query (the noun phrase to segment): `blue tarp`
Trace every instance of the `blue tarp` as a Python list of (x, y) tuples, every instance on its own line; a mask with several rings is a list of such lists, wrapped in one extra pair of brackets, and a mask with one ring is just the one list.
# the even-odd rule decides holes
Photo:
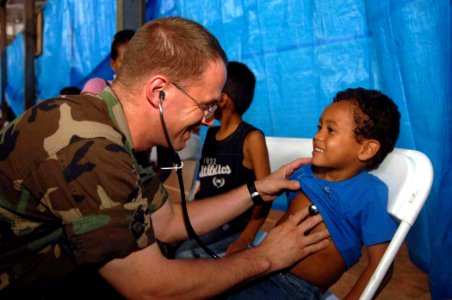
[[(101, 76), (112, 79), (113, 73), (109, 66), (109, 57), (111, 40), (116, 30), (116, 2), (111, 0), (82, 1), (72, 0), (47, 0), (43, 12), (43, 22), (44, 26), (43, 35), (42, 53), (36, 60), (35, 66), (37, 86), (36, 85), (37, 101), (38, 101), (59, 95), (59, 91), (66, 86), (75, 86), (82, 87), (85, 81), (92, 76)], [(8, 73), (6, 92), (6, 98), (16, 116), (24, 110), (24, 90), (23, 78), (24, 44), (22, 34), (20, 34), (7, 49)]]
[[(176, 14), (200, 22), (216, 35), (230, 59), (245, 62), (256, 74), (257, 84), (254, 102), (244, 118), (271, 136), (312, 137), (315, 132), (319, 115), (338, 90), (359, 86), (381, 90), (395, 100), (402, 114), (401, 136), (396, 146), (420, 150), (429, 156), (435, 168), (435, 178), (431, 194), (407, 240), (412, 260), (430, 275), (430, 286), (433, 299), (452, 298), (452, 235), (450, 231), (452, 224), (452, 183), (451, 118), (452, 114), (451, 61), (451, 0), (330, 0), (253, 0), (195, 1), (158, 0), (147, 2), (147, 19)], [(115, 0), (48, 0), (44, 12), (44, 52), (37, 60), (38, 97), (42, 99), (56, 95), (61, 88), (68, 85), (80, 85), (96, 74), (111, 79), (112, 73), (108, 67), (110, 42), (115, 30)], [(20, 67), (23, 63), (23, 42), (20, 35), (8, 49), (8, 75), (7, 98), (16, 113), (20, 112), (23, 101), (23, 72)], [(284, 200), (278, 200), (274, 207), (280, 208), (285, 206)]]

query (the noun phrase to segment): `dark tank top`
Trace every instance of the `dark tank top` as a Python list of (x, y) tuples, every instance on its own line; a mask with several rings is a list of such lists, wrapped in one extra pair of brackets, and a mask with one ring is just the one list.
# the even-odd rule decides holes
[[(220, 127), (213, 127), (208, 129), (202, 152), (198, 176), (200, 183), (200, 190), (195, 194), (195, 199), (201, 199), (221, 194), (247, 183), (255, 181), (255, 177), (254, 170), (246, 168), (242, 164), (244, 156), (243, 153), (243, 147), (244, 141), (248, 133), (258, 129), (245, 122), (241, 122), (236, 130), (224, 140), (217, 141), (215, 137)], [(245, 221), (245, 226), (251, 215), (253, 209), (250, 209), (235, 220), (240, 220)]]

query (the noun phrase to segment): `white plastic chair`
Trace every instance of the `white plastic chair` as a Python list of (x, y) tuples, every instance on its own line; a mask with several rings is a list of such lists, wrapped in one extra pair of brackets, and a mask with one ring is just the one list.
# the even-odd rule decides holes
[(385, 158), (377, 170), (371, 172), (385, 182), (388, 187), (389, 191), (388, 212), (400, 221), (399, 226), (384, 255), (360, 298), (365, 300), (372, 299), (386, 273), (412, 225), (413, 225), (429, 194), (433, 180), (433, 167), (428, 157), (420, 151), (397, 148)]
[[(421, 152), (414, 150), (396, 148), (387, 156), (378, 169), (371, 172), (385, 182), (389, 189), (388, 212), (400, 221), (399, 226), (383, 257), (360, 298), (365, 300), (372, 299), (387, 271), (394, 259), (409, 230), (415, 221), (429, 194), (433, 180), (433, 167), (428, 157)], [(266, 137), (266, 141), (269, 153), (271, 169), (273, 171), (288, 162), (300, 157), (312, 157), (312, 139), (300, 138), (290, 138)]]
[(304, 138), (297, 138), (275, 137), (266, 137), (266, 143), (269, 155), (270, 163), (270, 167), (272, 172), (276, 170), (283, 165), (298, 158), (303, 157), (312, 157), (312, 152), (313, 148), (312, 139)]

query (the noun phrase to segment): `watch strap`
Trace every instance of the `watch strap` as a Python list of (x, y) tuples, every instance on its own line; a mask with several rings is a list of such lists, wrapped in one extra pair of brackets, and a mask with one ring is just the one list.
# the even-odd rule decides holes
[(251, 200), (253, 201), (254, 205), (260, 205), (264, 204), (264, 201), (257, 190), (254, 182), (252, 182), (247, 184), (247, 187), (250, 194)]

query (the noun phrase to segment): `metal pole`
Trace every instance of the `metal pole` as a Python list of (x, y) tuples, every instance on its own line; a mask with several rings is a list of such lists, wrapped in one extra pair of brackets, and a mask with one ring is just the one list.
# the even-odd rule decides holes
[(117, 31), (125, 29), (129, 29), (136, 30), (144, 24), (145, 20), (145, 0), (117, 0)]
[(35, 98), (36, 94), (35, 89), (35, 70), (34, 66), (35, 62), (36, 35), (35, 18), (35, 13), (34, 0), (25, 0), (25, 17), (24, 36), (25, 48), (24, 71), (24, 94), (25, 98), (24, 105), (24, 109), (27, 109), (35, 104)]

